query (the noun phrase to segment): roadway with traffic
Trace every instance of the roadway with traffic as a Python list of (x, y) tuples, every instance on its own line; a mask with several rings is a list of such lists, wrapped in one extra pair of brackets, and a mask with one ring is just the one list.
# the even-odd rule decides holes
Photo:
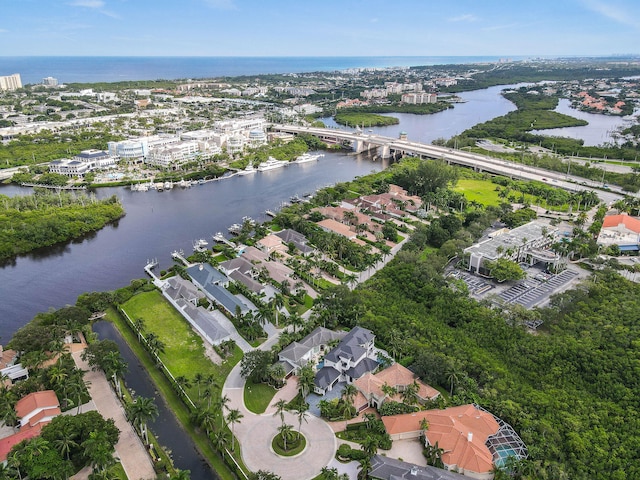
[(594, 191), (601, 200), (609, 204), (630, 194), (615, 186), (604, 188), (602, 183), (572, 175), (566, 175), (536, 167), (516, 163), (462, 150), (431, 145), (372, 134), (335, 129), (284, 125), (273, 125), (272, 130), (296, 134), (303, 133), (310, 134), (324, 139), (331, 138), (337, 141), (363, 145), (365, 150), (381, 147), (386, 147), (390, 153), (398, 153), (435, 159), (440, 159), (449, 163), (473, 168), (478, 171), (483, 171), (515, 178), (529, 180), (535, 180), (548, 183), (553, 186), (573, 192), (585, 190)]

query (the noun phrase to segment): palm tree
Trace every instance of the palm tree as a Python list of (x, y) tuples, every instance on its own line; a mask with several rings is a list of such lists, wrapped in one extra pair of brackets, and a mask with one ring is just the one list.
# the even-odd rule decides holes
[(303, 328), (305, 324), (305, 320), (299, 314), (294, 312), (294, 313), (290, 315), (289, 320), (294, 329), (294, 332), (296, 332), (298, 327)]
[(130, 418), (134, 425), (138, 427), (144, 439), (146, 444), (148, 444), (147, 422), (153, 420), (158, 416), (159, 412), (153, 398), (137, 397), (134, 402), (128, 405), (128, 411)]
[(215, 413), (209, 409), (200, 412), (199, 417), (199, 422), (200, 426), (204, 428), (207, 434), (207, 437), (209, 437), (210, 433), (214, 426), (215, 418)]
[(287, 441), (291, 439), (293, 435), (293, 427), (290, 425), (286, 424), (282, 424), (277, 430), (278, 430), (279, 434), (282, 439), (283, 443), (283, 448), (286, 452), (287, 450)]
[(231, 409), (228, 414), (226, 418), (227, 422), (231, 424), (232, 440), (232, 451), (235, 451), (235, 440), (234, 427), (236, 423), (240, 423), (240, 420), (245, 416), (237, 409)]
[(350, 415), (352, 410), (355, 398), (358, 392), (356, 388), (353, 384), (346, 384), (342, 392), (342, 398), (345, 404), (345, 418)]
[(276, 326), (280, 325), (279, 324), (278, 317), (279, 311), (284, 305), (284, 299), (283, 295), (278, 293), (273, 298), (271, 302), (272, 305), (275, 312), (276, 320)]
[(418, 396), (419, 386), (415, 380), (411, 384), (407, 385), (402, 393), (403, 402), (409, 405), (415, 405), (418, 400)]
[(122, 397), (121, 387), (119, 379), (127, 370), (127, 364), (118, 351), (111, 351), (104, 356), (105, 375), (112, 377), (118, 396)]
[(298, 438), (300, 437), (301, 433), (301, 428), (302, 422), (308, 423), (307, 417), (308, 415), (309, 407), (308, 403), (307, 403), (303, 401), (298, 407), (297, 414), (298, 421), (299, 423)]
[(186, 390), (192, 387), (191, 381), (186, 377), (181, 375), (182, 376), (175, 377), (175, 381), (176, 385), (180, 388), (178, 388), (179, 393), (181, 392), (180, 391), (186, 395), (187, 395)]
[(276, 407), (276, 411), (274, 412), (273, 416), (278, 416), (279, 414), (281, 421), (282, 425), (284, 425), (284, 414), (286, 410), (287, 402), (283, 399), (278, 400), (274, 405)]
[(138, 338), (140, 342), (143, 333), (146, 327), (144, 319), (140, 317), (138, 317), (133, 321), (133, 325), (138, 335)]
[(218, 451), (222, 452), (228, 444), (228, 435), (224, 430), (220, 429), (215, 431), (212, 438), (214, 445)]
[(450, 396), (454, 395), (453, 394), (454, 384), (459, 382), (458, 372), (454, 369), (452, 369), (448, 372), (447, 376), (447, 380), (450, 384)]
[(309, 394), (313, 388), (315, 384), (315, 373), (311, 365), (306, 365), (301, 368), (299, 372), (298, 383), (298, 389), (303, 401)]
[(230, 402), (230, 398), (225, 394), (217, 399), (216, 402), (216, 406), (219, 411), (220, 416), (221, 420), (221, 428), (223, 427), (224, 415), (224, 410), (226, 409), (228, 410), (227, 404)]
[(201, 396), (200, 386), (204, 383), (205, 379), (204, 375), (199, 372), (195, 374), (194, 379), (194, 383), (198, 388), (198, 400), (200, 400)]
[(54, 445), (61, 455), (64, 455), (69, 462), (70, 459), (70, 453), (71, 449), (78, 447), (78, 443), (74, 441), (73, 437), (67, 432), (65, 432), (65, 435), (59, 438), (54, 441)]
[(367, 435), (363, 440), (361, 444), (362, 449), (368, 458), (371, 459), (377, 452), (379, 445), (378, 438), (373, 436)]

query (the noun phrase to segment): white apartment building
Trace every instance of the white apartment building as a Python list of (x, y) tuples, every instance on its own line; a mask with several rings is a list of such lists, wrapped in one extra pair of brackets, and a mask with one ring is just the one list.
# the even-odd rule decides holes
[(42, 79), (42, 84), (46, 86), (58, 86), (59, 84), (57, 79), (53, 77), (46, 77)]
[(108, 168), (115, 165), (117, 160), (106, 151), (91, 149), (82, 151), (72, 159), (61, 159), (50, 162), (49, 167), (49, 172), (70, 176), (83, 176), (90, 171)]
[(5, 76), (0, 76), (0, 91), (13, 91), (22, 88), (21, 78), (19, 72), (11, 75)]
[(145, 159), (145, 163), (163, 168), (175, 168), (194, 159), (200, 151), (198, 142), (192, 141), (181, 141), (181, 142), (159, 147), (151, 148)]
[(100, 102), (108, 102), (115, 101), (118, 99), (116, 94), (112, 92), (100, 92), (96, 94), (97, 100)]
[(172, 135), (155, 135), (152, 136), (115, 142), (108, 142), (108, 150), (110, 155), (126, 160), (143, 160), (149, 153), (150, 149), (164, 147), (180, 142), (180, 138)]
[(214, 131), (219, 134), (232, 135), (240, 134), (246, 136), (251, 130), (265, 130), (266, 126), (266, 122), (264, 118), (260, 117), (256, 117), (256, 118), (228, 120), (220, 121), (214, 123)]
[(406, 93), (402, 95), (401, 100), (403, 103), (416, 104), (437, 103), (437, 94), (424, 92), (413, 92), (411, 93)]

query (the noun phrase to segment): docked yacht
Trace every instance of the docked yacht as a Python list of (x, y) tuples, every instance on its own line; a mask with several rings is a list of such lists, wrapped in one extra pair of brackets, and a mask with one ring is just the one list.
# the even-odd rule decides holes
[(258, 165), (257, 170), (260, 171), (266, 171), (274, 169), (281, 168), (288, 164), (288, 162), (278, 160), (272, 157), (269, 157), (268, 160)]
[(317, 161), (319, 158), (324, 156), (324, 154), (317, 154), (303, 153), (305, 154), (299, 156), (295, 161), (295, 163), (306, 163), (310, 162)]

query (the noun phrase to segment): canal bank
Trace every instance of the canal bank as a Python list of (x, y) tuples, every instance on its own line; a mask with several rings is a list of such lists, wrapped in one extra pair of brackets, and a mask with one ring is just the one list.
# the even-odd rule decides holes
[[(189, 422), (189, 413), (187, 409), (175, 393), (162, 373), (154, 368), (153, 364), (144, 351), (134, 352), (128, 342), (135, 342), (135, 339), (127, 341), (112, 323), (105, 321), (95, 322), (93, 328), (100, 340), (112, 340), (118, 345), (121, 355), (129, 366), (124, 378), (126, 385), (133, 395), (149, 398), (153, 398), (158, 408), (159, 414), (155, 420), (149, 423), (149, 427), (163, 447), (168, 450), (176, 468), (191, 471), (191, 480), (202, 480), (226, 478), (234, 478), (229, 475), (219, 476), (204, 458), (199, 449), (204, 445), (208, 445), (208, 441), (197, 436)], [(176, 402), (172, 400), (173, 411), (166, 401), (165, 397), (175, 397)], [(207, 455), (217, 455), (209, 445)], [(223, 467), (221, 462), (218, 468), (222, 471)], [(199, 447), (195, 442), (199, 440)]]

